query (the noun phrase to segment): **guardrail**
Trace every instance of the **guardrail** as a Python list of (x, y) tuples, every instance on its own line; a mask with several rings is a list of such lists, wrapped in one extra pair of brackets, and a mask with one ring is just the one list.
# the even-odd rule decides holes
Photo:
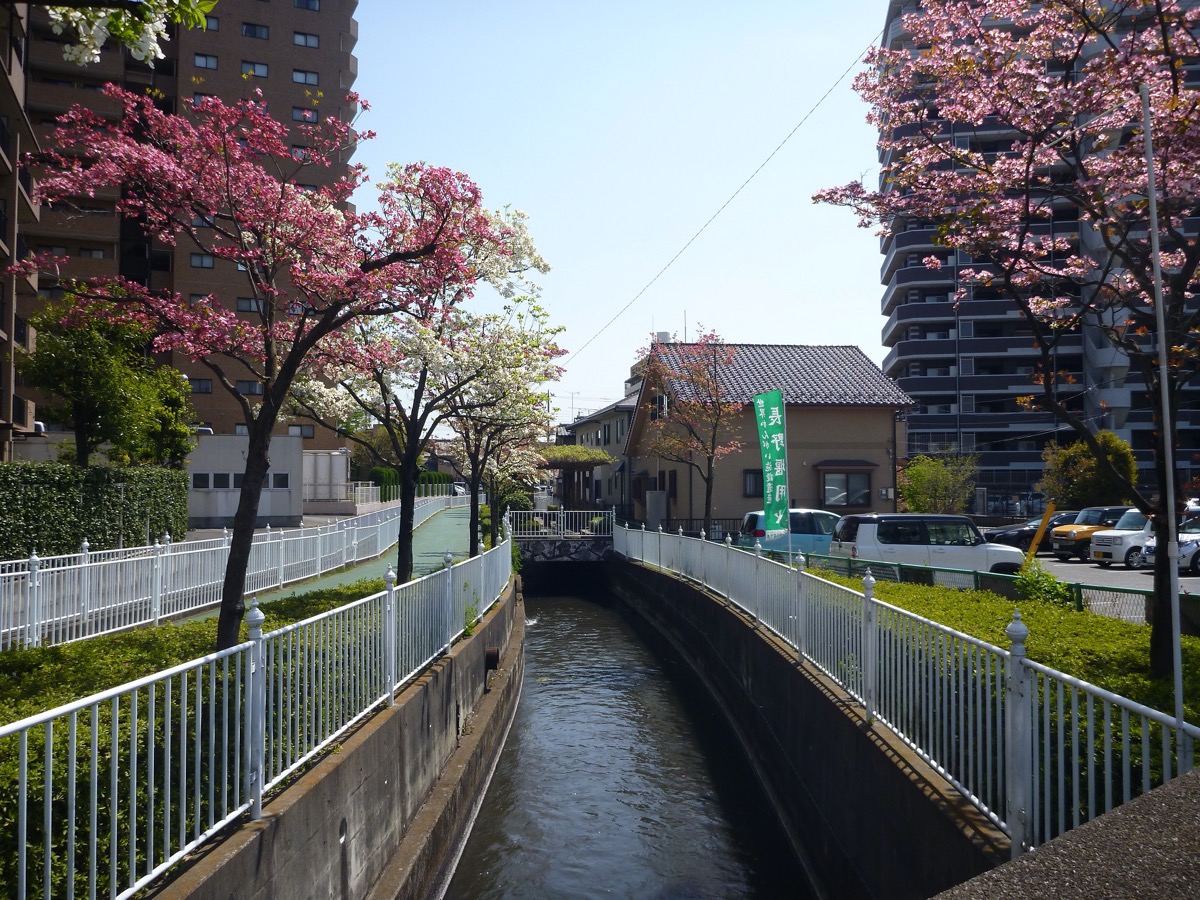
[[(230, 536), (222, 538), (174, 543), (168, 540), (144, 547), (90, 553), (85, 542), (80, 554), (0, 562), (0, 648), (64, 643), (147, 624), (157, 624), (164, 618), (219, 606)], [(247, 595), (276, 588), (379, 556), (397, 542), (400, 507), (396, 506), (314, 528), (266, 530), (255, 534), (244, 587)], [(440, 509), (469, 504), (469, 497), (438, 496), (417, 501), (414, 528)]]
[(243, 813), (260, 818), (263, 796), (335, 742), (349, 727), (394, 700), (395, 692), (438, 657), (500, 598), (511, 577), (511, 544), (506, 541), (478, 556), (397, 587), (390, 572), (385, 590), (329, 612), (263, 635), (263, 615), (255, 603), (247, 615), (251, 638), (246, 643), (0, 728), (0, 789), (6, 815), (0, 818), (0, 881), (9, 897), (129, 897)]
[(1190, 770), (1199, 728), (1085, 682), (1025, 658), (1027, 628), (1017, 612), (1006, 630), (1012, 646), (1006, 650), (874, 599), (872, 572), (864, 570), (864, 590), (860, 593), (807, 573), (801, 557), (798, 570), (726, 544), (617, 526), (613, 549), (625, 557), (697, 581), (741, 608), (841, 686), (863, 706), (868, 720), (878, 719), (940, 773), (1011, 838), (1014, 856)]

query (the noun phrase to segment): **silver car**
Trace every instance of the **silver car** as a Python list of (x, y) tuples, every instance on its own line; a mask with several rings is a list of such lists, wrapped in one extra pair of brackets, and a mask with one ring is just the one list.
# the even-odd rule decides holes
[[(1178, 534), (1179, 548), (1178, 567), (1181, 572), (1185, 572), (1189, 575), (1200, 575), (1200, 526), (1200, 518), (1194, 518), (1185, 521), (1180, 525)], [(1154, 566), (1157, 543), (1156, 537), (1152, 536), (1147, 541), (1142, 554), (1144, 563), (1148, 566)]]

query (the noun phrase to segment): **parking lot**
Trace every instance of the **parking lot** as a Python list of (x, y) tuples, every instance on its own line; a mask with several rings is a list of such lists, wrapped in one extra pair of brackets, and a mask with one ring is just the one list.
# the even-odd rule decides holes
[[(1107, 568), (1103, 568), (1093, 563), (1072, 559), (1066, 562), (1060, 562), (1049, 553), (1040, 553), (1037, 560), (1060, 581), (1145, 590), (1153, 590), (1153, 570), (1147, 567), (1137, 570), (1126, 569), (1119, 563)], [(1181, 590), (1188, 592), (1200, 592), (1200, 577), (1180, 573)]]

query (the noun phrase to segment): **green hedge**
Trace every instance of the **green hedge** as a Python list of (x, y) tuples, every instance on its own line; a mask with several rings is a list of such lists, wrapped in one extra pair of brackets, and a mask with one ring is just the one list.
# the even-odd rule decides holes
[(438, 485), (451, 483), (453, 479), (452, 473), (443, 472), (423, 471), (418, 474), (418, 484), (434, 484)]
[(187, 534), (187, 475), (184, 471), (153, 467), (80, 467), (57, 463), (0, 463), (0, 497), (5, 498), (0, 508), (0, 559), (25, 558), (35, 551), (41, 556), (76, 553), (85, 537), (93, 550), (144, 545), (149, 534), (151, 543), (165, 532), (180, 540)]

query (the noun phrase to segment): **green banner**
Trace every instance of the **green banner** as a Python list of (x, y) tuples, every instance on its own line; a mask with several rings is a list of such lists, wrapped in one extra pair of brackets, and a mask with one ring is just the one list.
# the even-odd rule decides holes
[(776, 536), (789, 532), (789, 502), (785, 416), (785, 406), (781, 392), (776, 390), (754, 396), (754, 407), (760, 446), (763, 475), (765, 530), (768, 536)]

